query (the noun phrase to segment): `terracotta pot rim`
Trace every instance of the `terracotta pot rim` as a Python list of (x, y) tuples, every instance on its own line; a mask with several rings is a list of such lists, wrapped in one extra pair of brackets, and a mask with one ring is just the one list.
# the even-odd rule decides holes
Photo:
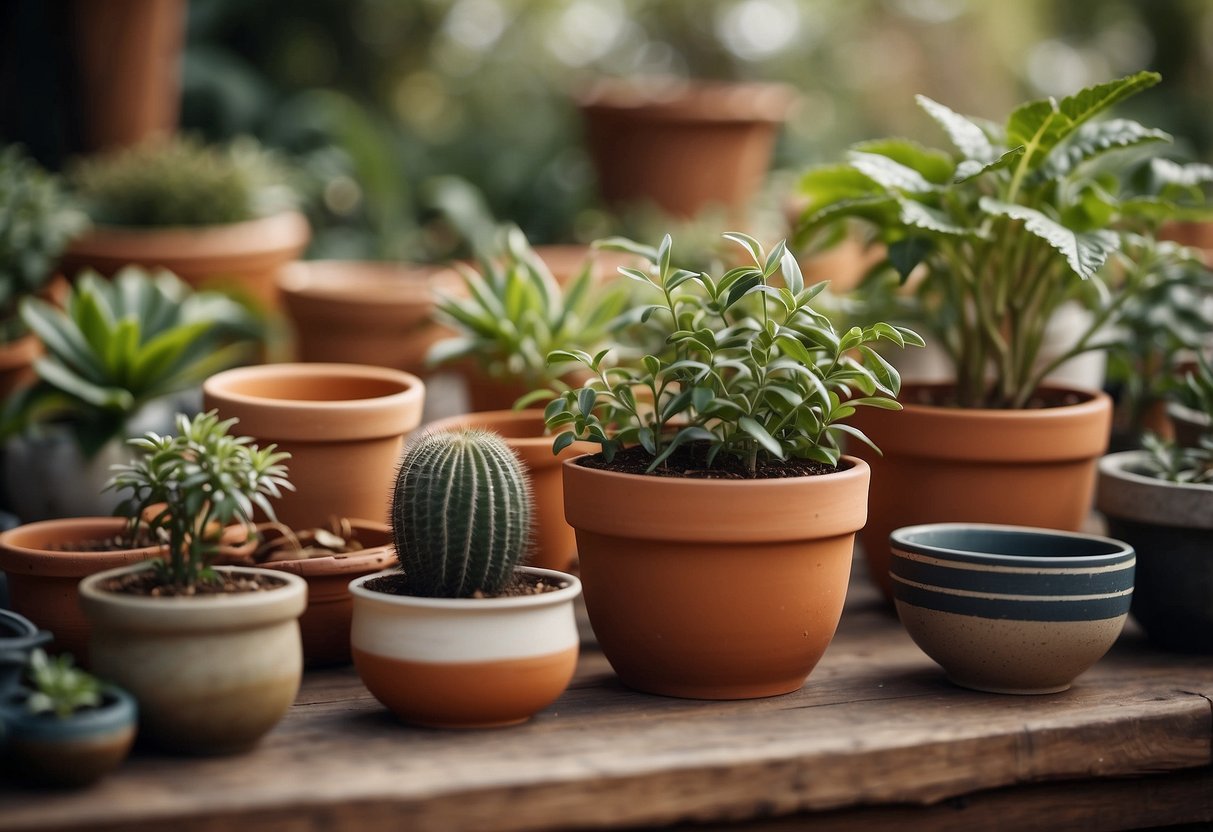
[(1062, 384), (1047, 384), (1039, 386), (1038, 391), (1072, 394), (1083, 398), (1079, 402), (1044, 408), (973, 408), (930, 405), (907, 401), (906, 390), (951, 389), (957, 386), (952, 382), (911, 382), (904, 383), (899, 399), (905, 411), (938, 414), (940, 418), (958, 418), (989, 419), (1014, 418), (1016, 414), (1029, 414), (1024, 418), (1049, 418), (1057, 413), (1073, 414), (1082, 411), (1099, 411), (1104, 400), (1110, 397), (1103, 391)]
[[(396, 560), (396, 556), (393, 543), (389, 542), (380, 545), (366, 548), (355, 552), (318, 557), (276, 561), (272, 563), (259, 564), (258, 568), (279, 570), (297, 574), (305, 578), (335, 576), (355, 572), (364, 571), (381, 563)], [(371, 530), (390, 535), (390, 526), (386, 523), (362, 519), (349, 518), (348, 521), (353, 528), (360, 530)]]
[[(178, 261), (193, 258), (195, 248), (206, 248), (205, 256), (223, 259), (282, 251), (302, 251), (310, 238), (310, 228), (304, 215), (296, 210), (288, 210), (265, 216), (238, 222), (213, 225), (181, 226), (131, 226), (96, 224), (70, 244), (65, 255), (66, 259), (81, 258), (106, 258), (119, 256), (170, 261)], [(132, 245), (142, 249), (137, 255), (131, 255)], [(217, 256), (212, 252), (219, 248), (224, 252)]]
[[(526, 423), (536, 420), (542, 425), (544, 411), (537, 409), (507, 410), (477, 411), (447, 417), (427, 423), (423, 428), (426, 433), (447, 431), (463, 426), (484, 428), (492, 430), (494, 425)], [(572, 457), (591, 454), (597, 446), (593, 443), (581, 441), (575, 442), (559, 455), (551, 454), (551, 449), (556, 437), (552, 434), (526, 437), (502, 436), (508, 446), (520, 452), (548, 451), (553, 464)]]
[(437, 265), (394, 261), (344, 260), (331, 259), (299, 261), (286, 265), (277, 278), (278, 288), (286, 301), (295, 298), (316, 302), (381, 309), (386, 306), (392, 308), (433, 307), (435, 290), (454, 286), (458, 276), (452, 268)]
[(611, 480), (650, 483), (670, 483), (683, 484), (691, 488), (706, 490), (716, 489), (720, 490), (744, 488), (762, 488), (773, 490), (790, 483), (820, 482), (829, 479), (836, 481), (844, 476), (848, 480), (862, 477), (867, 465), (859, 458), (849, 455), (842, 456), (839, 463), (840, 470), (830, 473), (789, 477), (754, 479), (723, 479), (680, 477), (657, 477), (648, 475), (627, 473), (587, 467), (579, 465), (579, 459), (599, 453), (595, 452), (578, 455), (563, 462), (566, 469), (575, 466), (578, 470), (591, 471), (595, 475), (608, 476)]
[[(0, 534), (0, 568), (14, 570), (19, 561), (26, 565), (21, 571), (53, 577), (83, 577), (95, 572), (96, 561), (116, 561), (127, 563), (131, 558), (148, 559), (159, 556), (165, 550), (165, 546), (149, 546), (130, 549), (88, 552), (50, 549), (27, 545), (17, 541), (39, 532), (55, 532), (58, 539), (76, 540), (97, 535), (118, 533), (125, 528), (127, 521), (124, 517), (101, 516), (52, 519), (23, 524)], [(36, 571), (29, 568), (30, 564), (38, 564)], [(86, 531), (100, 528), (108, 531)]]
[(745, 123), (777, 125), (783, 123), (798, 100), (796, 90), (789, 85), (776, 82), (746, 82), (712, 81), (657, 76), (647, 79), (648, 83), (639, 83), (635, 80), (599, 79), (575, 97), (576, 103), (583, 111), (646, 117), (656, 121), (732, 124)]
[[(1098, 567), (1122, 561), (1134, 555), (1134, 548), (1123, 541), (1105, 536), (1072, 531), (1004, 524), (961, 522), (941, 522), (902, 527), (893, 531), (890, 538), (891, 545), (898, 550), (932, 556), (961, 568), (980, 568), (982, 564), (997, 566), (1035, 566), (1051, 568), (1086, 567)], [(984, 531), (1029, 536), (1050, 537), (1094, 542), (1104, 545), (1109, 551), (1101, 554), (1075, 555), (1015, 555), (961, 548), (948, 547), (916, 540), (916, 536), (932, 531), (953, 531)]]
[(580, 594), (582, 589), (580, 580), (575, 576), (556, 570), (520, 565), (516, 570), (526, 574), (556, 579), (568, 584), (560, 589), (536, 595), (477, 599), (469, 598), (435, 598), (392, 594), (366, 589), (363, 584), (379, 577), (397, 574), (398, 570), (390, 569), (357, 578), (350, 582), (349, 589), (352, 595), (368, 601), (395, 606), (448, 611), (463, 614), (473, 614), (480, 611), (493, 612), (505, 609), (519, 609), (554, 606), (570, 602)]

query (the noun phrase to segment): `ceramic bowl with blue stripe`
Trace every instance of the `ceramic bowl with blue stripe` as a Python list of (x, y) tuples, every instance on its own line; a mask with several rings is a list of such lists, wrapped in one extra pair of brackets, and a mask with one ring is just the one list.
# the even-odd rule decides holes
[(898, 616), (917, 645), (941, 666), (955, 684), (978, 690), (1021, 694), (1054, 693), (1068, 689), (1075, 678), (1103, 656), (1119, 636), (1129, 612), (1136, 563), (1133, 547), (1114, 539), (1078, 533), (1021, 527), (963, 523), (941, 523), (900, 528), (890, 535), (892, 555), (890, 570)]

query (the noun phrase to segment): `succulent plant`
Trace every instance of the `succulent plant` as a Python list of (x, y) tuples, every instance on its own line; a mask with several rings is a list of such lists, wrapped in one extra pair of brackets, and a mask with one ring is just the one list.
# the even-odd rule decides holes
[(195, 226), (243, 222), (293, 207), (297, 197), (289, 183), (290, 174), (280, 162), (249, 139), (223, 146), (212, 146), (188, 137), (150, 142), (111, 154), (78, 162), (68, 175), (90, 217), (97, 223), (125, 226)]
[(481, 428), (425, 434), (404, 452), (390, 505), (393, 536), (409, 594), (425, 597), (470, 597), (478, 593), (493, 594), (504, 588), (527, 551), (532, 516), (530, 485), (521, 463), (500, 437)]
[(28, 674), (31, 690), (26, 700), (26, 710), (33, 714), (48, 713), (60, 719), (66, 719), (78, 711), (100, 705), (102, 701), (102, 685), (98, 679), (76, 666), (70, 653), (51, 658), (41, 649), (36, 649), (29, 655)]

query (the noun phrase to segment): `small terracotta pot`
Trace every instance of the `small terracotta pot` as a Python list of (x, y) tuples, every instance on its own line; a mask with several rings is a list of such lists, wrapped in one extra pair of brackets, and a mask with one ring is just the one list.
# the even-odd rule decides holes
[(576, 543), (573, 530), (565, 520), (562, 461), (579, 455), (597, 451), (597, 444), (586, 442), (575, 442), (558, 455), (552, 453), (553, 437), (545, 434), (543, 411), (539, 410), (477, 412), (436, 421), (427, 426), (427, 431), (438, 432), (470, 427), (487, 429), (501, 436), (526, 467), (531, 484), (534, 504), (533, 545), (527, 564), (546, 569), (567, 570), (576, 559)]
[(577, 578), (554, 571), (520, 567), (522, 573), (545, 578), (564, 588), (536, 595), (480, 599), (439, 599), (395, 595), (371, 590), (364, 585), (379, 574), (360, 578), (349, 584), (355, 600), (352, 639), (354, 661), (362, 681), (377, 699), (403, 720), (424, 725), (463, 728), (500, 726), (521, 723), (556, 700), (571, 682), (580, 648), (572, 602), (582, 590)]
[(24, 693), (0, 702), (0, 720), (6, 728), (5, 752), (14, 774), (22, 779), (49, 785), (79, 787), (96, 782), (121, 764), (134, 742), (137, 720), (137, 707), (134, 699), (119, 688), (107, 685), (102, 691), (101, 704), (64, 718), (51, 714), (31, 714), (26, 710)]
[(1074, 679), (1098, 661), (1114, 645), (1128, 616), (1134, 585), (1135, 559), (1133, 548), (1121, 541), (1098, 536), (1015, 526), (942, 522), (893, 531), (891, 571), (898, 615), (914, 641), (960, 686), (996, 693), (1047, 694), (1068, 690)]
[(350, 580), (396, 566), (396, 558), (390, 527), (385, 523), (351, 519), (350, 523), (358, 532), (358, 538), (365, 548), (355, 553), (266, 563), (263, 568), (295, 574), (307, 581), (308, 593), (307, 607), (299, 621), (305, 665), (312, 667), (346, 664), (350, 663), (350, 628), (353, 601), (348, 588)]
[(34, 361), (42, 352), (41, 342), (36, 336), (29, 334), (8, 343), (0, 344), (0, 401), (5, 400), (18, 388), (32, 382), (36, 377), (32, 366)]
[(420, 423), (425, 387), (418, 377), (394, 369), (350, 364), (279, 364), (239, 368), (216, 374), (203, 383), (204, 409), (216, 408), (221, 418), (238, 417), (238, 432), (253, 436), (261, 446), (272, 443), (293, 456), (286, 462), (295, 491), (285, 493), (274, 505), (279, 520), (293, 529), (328, 527), (331, 517), (364, 518), (386, 523), (395, 473), (405, 436)]
[(458, 292), (460, 283), (454, 270), (421, 265), (363, 261), (308, 261), (292, 264), (283, 271), (279, 281), (282, 302), (295, 328), (298, 359), (305, 362), (338, 362), (390, 367), (423, 376), (429, 373), (425, 358), (432, 344), (453, 334), (431, 319), (436, 291)]
[(221, 289), (249, 297), (267, 307), (276, 307), (278, 298), (277, 276), (280, 269), (301, 254), (310, 239), (310, 229), (304, 216), (294, 210), (244, 222), (211, 226), (153, 228), (95, 225), (85, 234), (72, 242), (61, 261), (61, 270), (72, 279), (82, 269), (91, 268), (109, 277), (128, 264), (168, 269), (194, 288)]
[(87, 517), (36, 522), (16, 527), (0, 534), (0, 569), (7, 573), (11, 606), (17, 612), (34, 620), (54, 633), (54, 651), (71, 653), (81, 665), (89, 665), (88, 648), (90, 629), (79, 602), (77, 586), (81, 579), (98, 572), (145, 561), (159, 556), (163, 549), (154, 546), (134, 549), (104, 552), (84, 551), (61, 551), (61, 546), (112, 538), (125, 532), (127, 521), (120, 517)]
[(89, 652), (94, 673), (127, 689), (140, 704), (140, 733), (163, 747), (193, 754), (225, 754), (248, 750), (281, 719), (294, 700), (302, 677), (302, 653), (297, 620), (306, 606), (306, 582), (289, 573), (234, 567), (217, 567), (220, 572), (269, 575), (284, 585), (266, 591), (203, 596), (154, 598), (112, 593), (100, 588), (106, 580), (146, 567), (137, 565), (102, 572), (84, 579), (79, 586), (83, 609), (93, 629)]
[(562, 285), (567, 284), (579, 275), (587, 262), (591, 264), (592, 282), (597, 283), (613, 280), (618, 274), (617, 269), (622, 266), (642, 267), (647, 264), (638, 257), (622, 252), (606, 250), (597, 250), (587, 245), (565, 244), (535, 246), (533, 250), (549, 269), (556, 280)]
[(603, 80), (578, 101), (585, 121), (586, 142), (604, 201), (615, 207), (652, 201), (670, 216), (692, 217), (711, 206), (722, 206), (738, 216), (759, 189), (768, 169), (778, 126), (786, 119), (796, 97), (793, 91), (784, 85), (680, 82), (644, 87)]
[(826, 475), (764, 480), (716, 480), (651, 477), (581, 467), (576, 459), (564, 462), (566, 519), (575, 528), (587, 611), (601, 648), (623, 683), (650, 693), (702, 699), (744, 699), (784, 694), (799, 689), (830, 643), (838, 623), (847, 590), (855, 532), (866, 522), (869, 468), (863, 461), (845, 456), (841, 471)]
[(889, 574), (889, 534), (898, 527), (940, 522), (992, 523), (1074, 531), (1081, 530), (1091, 511), (1097, 461), (1109, 443), (1112, 403), (1105, 393), (1050, 387), (1050, 391), (1071, 393), (1080, 400), (1078, 404), (1038, 409), (1012, 410), (954, 408), (913, 404), (922, 391), (946, 389), (947, 385), (906, 384), (899, 398), (905, 406), (901, 412), (862, 408), (849, 420), (881, 449), (883, 457), (857, 442), (851, 443), (854, 453), (868, 462), (872, 471), (870, 522), (859, 535), (871, 577), (891, 602), (893, 594)]

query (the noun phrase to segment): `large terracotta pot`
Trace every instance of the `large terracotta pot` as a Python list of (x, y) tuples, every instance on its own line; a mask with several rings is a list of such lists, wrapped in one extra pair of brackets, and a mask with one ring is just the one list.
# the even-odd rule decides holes
[(42, 352), (41, 343), (36, 336), (30, 334), (0, 345), (0, 404), (18, 388), (33, 381), (35, 376), (32, 366), (34, 361)]
[(641, 86), (631, 83), (601, 82), (578, 101), (585, 121), (587, 146), (598, 177), (600, 194), (613, 207), (652, 201), (668, 214), (690, 218), (711, 206), (721, 206), (739, 215), (766, 177), (778, 127), (785, 120), (794, 101), (794, 92), (786, 86), (771, 84), (738, 84), (691, 82)]
[(913, 404), (925, 391), (946, 389), (946, 385), (906, 384), (901, 390), (902, 412), (860, 408), (849, 422), (864, 433), (883, 451), (883, 457), (856, 442), (852, 450), (872, 467), (871, 520), (859, 536), (871, 577), (891, 602), (889, 534), (897, 527), (943, 522), (991, 523), (1073, 531), (1081, 530), (1091, 511), (1097, 461), (1108, 446), (1113, 405), (1105, 393), (1068, 389), (1080, 403), (1056, 407), (1019, 410), (971, 409)]
[(597, 445), (587, 442), (575, 442), (558, 455), (552, 453), (553, 437), (545, 434), (543, 411), (539, 410), (478, 412), (448, 418), (429, 424), (427, 430), (437, 432), (469, 427), (484, 428), (501, 436), (525, 466), (530, 480), (534, 505), (533, 542), (531, 553), (527, 560), (529, 565), (547, 569), (566, 570), (573, 564), (576, 554), (576, 543), (573, 530), (565, 520), (562, 466), (564, 460), (597, 450)]
[(281, 268), (298, 257), (309, 242), (310, 232), (306, 218), (298, 212), (289, 211), (249, 221), (224, 225), (189, 227), (143, 228), (95, 225), (85, 234), (72, 242), (61, 261), (61, 269), (72, 279), (82, 269), (91, 268), (109, 277), (128, 264), (167, 268), (194, 288), (222, 289), (238, 296), (246, 296), (267, 307), (276, 307), (278, 298), (277, 277)]
[(601, 648), (623, 683), (642, 691), (689, 698), (738, 699), (784, 694), (799, 689), (830, 643), (840, 618), (848, 584), (854, 537), (867, 518), (868, 466), (861, 460), (845, 456), (840, 472), (819, 476), (741, 481), (653, 477), (597, 470), (581, 466), (576, 459), (564, 462), (566, 519), (575, 528), (587, 611)]
[(280, 275), (279, 286), (284, 306), (294, 326), (298, 359), (307, 362), (340, 362), (390, 367), (423, 376), (429, 373), (425, 358), (432, 344), (452, 334), (447, 328), (432, 322), (435, 291), (458, 292), (459, 279), (453, 270), (421, 265), (363, 261), (308, 261), (292, 264)]
[(65, 547), (76, 547), (88, 541), (110, 539), (124, 532), (127, 521), (120, 517), (81, 517), (31, 523), (0, 533), (0, 569), (7, 573), (11, 606), (14, 610), (54, 632), (54, 650), (71, 653), (80, 664), (87, 664), (90, 629), (79, 602), (77, 586), (81, 579), (98, 572), (145, 561), (161, 554), (160, 546), (114, 551), (64, 551)]
[(237, 432), (253, 436), (261, 446), (272, 443), (293, 456), (286, 462), (295, 491), (284, 493), (274, 506), (279, 520), (295, 529), (327, 527), (331, 518), (363, 518), (386, 523), (395, 473), (405, 436), (420, 424), (425, 388), (417, 376), (391, 369), (357, 364), (269, 364), (234, 369), (211, 376), (203, 385), (205, 409), (216, 408), (222, 418), (238, 417)]
[(264, 568), (298, 575), (307, 582), (307, 607), (299, 621), (305, 664), (310, 668), (350, 663), (350, 628), (352, 613), (352, 598), (348, 588), (351, 580), (395, 566), (396, 558), (389, 526), (385, 523), (350, 519), (351, 525), (358, 530), (358, 538), (365, 548), (355, 553), (265, 563)]
[(108, 579), (145, 567), (137, 565), (94, 574), (80, 582), (81, 603), (92, 628), (90, 654), (93, 672), (129, 691), (139, 703), (140, 735), (166, 748), (196, 754), (225, 754), (248, 750), (281, 719), (294, 700), (302, 677), (302, 654), (297, 620), (306, 605), (306, 585), (302, 578), (286, 573), (235, 567), (218, 567), (219, 571), (268, 575), (282, 583), (277, 588), (256, 592), (157, 598), (113, 593), (100, 587)]
[(576, 668), (579, 646), (573, 603), (581, 588), (577, 578), (552, 571), (521, 567), (520, 571), (562, 588), (540, 594), (492, 598), (424, 598), (378, 592), (365, 585), (379, 575), (356, 579), (349, 587), (355, 598), (352, 642), (355, 665), (363, 682), (373, 695), (401, 719), (425, 725), (463, 728), (507, 725), (522, 722), (557, 699), (569, 685)]

